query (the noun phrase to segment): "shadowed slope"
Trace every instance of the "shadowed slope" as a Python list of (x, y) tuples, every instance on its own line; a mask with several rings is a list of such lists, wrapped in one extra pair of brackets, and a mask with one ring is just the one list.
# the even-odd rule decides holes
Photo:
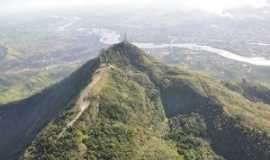
[(67, 79), (47, 89), (36, 95), (22, 101), (12, 103), (0, 107), (0, 126), (1, 130), (0, 135), (1, 139), (0, 144), (0, 159), (6, 159), (4, 160), (14, 159), (23, 149), (35, 137), (37, 133), (60, 113), (72, 106), (72, 101), (78, 94), (82, 88), (88, 84), (91, 80), (91, 76), (92, 74), (98, 66), (98, 60), (92, 60), (86, 64), (80, 69), (74, 73)]

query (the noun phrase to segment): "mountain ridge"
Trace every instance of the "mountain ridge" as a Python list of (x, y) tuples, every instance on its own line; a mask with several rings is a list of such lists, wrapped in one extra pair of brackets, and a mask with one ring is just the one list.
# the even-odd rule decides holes
[[(58, 87), (51, 93), (58, 92), (60, 99), (44, 99), (53, 103), (50, 108), (38, 104), (36, 115), (43, 108), (47, 114), (55, 111), (55, 103), (68, 95), (67, 102), (59, 103), (60, 107), (56, 113), (45, 121), (33, 119), (31, 120), (37, 123), (38, 129), (31, 130), (32, 135), (24, 145), (18, 148), (17, 154), (11, 152), (13, 144), (8, 154), (0, 152), (0, 158), (11, 159), (18, 157), (24, 160), (41, 159), (156, 159), (188, 159), (217, 160), (225, 159), (232, 160), (252, 160), (256, 159), (265, 160), (269, 159), (270, 141), (269, 135), (270, 131), (269, 109), (263, 105), (250, 101), (239, 94), (228, 89), (219, 82), (203, 75), (199, 75), (176, 67), (167, 66), (154, 59), (132, 44), (128, 43), (119, 43), (101, 52), (100, 56), (93, 60), (89, 61), (86, 65), (70, 76), (69, 81), (61, 85), (64, 89), (60, 93)], [(10, 110), (10, 105), (0, 109), (0, 115), (5, 114), (5, 109)], [(13, 112), (10, 112), (10, 119), (5, 121), (11, 124)], [(5, 122), (0, 122), (0, 128), (5, 127)], [(86, 103), (86, 107), (80, 108), (80, 103)], [(5, 144), (0, 142), (0, 151)], [(77, 89), (72, 89), (71, 84)], [(94, 77), (100, 77), (96, 81)]]

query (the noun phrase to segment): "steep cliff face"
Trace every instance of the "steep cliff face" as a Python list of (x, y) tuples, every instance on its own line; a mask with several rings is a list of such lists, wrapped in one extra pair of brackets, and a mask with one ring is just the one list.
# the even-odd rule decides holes
[[(144, 159), (149, 159), (220, 160), (224, 159), (233, 160), (268, 160), (270, 148), (269, 134), (270, 130), (270, 110), (262, 104), (249, 101), (238, 93), (230, 90), (221, 83), (206, 76), (179, 68), (163, 65), (133, 45), (126, 42), (117, 44), (102, 52), (99, 57), (91, 61), (63, 82), (23, 102), (2, 107), (0, 112), (1, 118), (0, 127), (6, 129), (0, 135), (6, 137), (6, 141), (0, 143), (0, 159), (16, 159), (19, 154), (21, 159), (30, 160), (39, 159), (43, 160), (54, 159), (110, 159), (118, 160), (131, 159), (135, 160)], [(15, 127), (8, 128), (9, 124), (17, 123)], [(20, 142), (20, 146), (16, 146), (16, 142)], [(12, 129), (17, 131), (11, 134)]]

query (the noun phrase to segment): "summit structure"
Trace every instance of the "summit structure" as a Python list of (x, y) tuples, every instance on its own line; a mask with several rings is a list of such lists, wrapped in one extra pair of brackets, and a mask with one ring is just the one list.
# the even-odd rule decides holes
[(127, 33), (125, 33), (123, 39), (123, 43), (128, 43), (128, 37)]

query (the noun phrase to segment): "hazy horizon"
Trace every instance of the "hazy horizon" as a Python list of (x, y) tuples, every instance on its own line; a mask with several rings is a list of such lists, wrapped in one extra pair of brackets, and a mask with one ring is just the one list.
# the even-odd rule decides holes
[(95, 1), (85, 0), (72, 0), (68, 1), (62, 0), (27, 0), (23, 1), (15, 0), (2, 0), (1, 5), (1, 9), (0, 13), (4, 15), (8, 13), (16, 13), (33, 11), (45, 9), (57, 9), (70, 8), (89, 7), (108, 6), (113, 7), (111, 6), (124, 7), (122, 6), (133, 7), (145, 8), (152, 7), (162, 7), (168, 9), (168, 8), (177, 9), (181, 8), (188, 9), (197, 9), (210, 12), (219, 13), (227, 9), (233, 8), (244, 7), (251, 7), (258, 8), (262, 7), (269, 6), (269, 0), (227, 0), (225, 1), (207, 0), (202, 1), (198, 0), (191, 0), (187, 1), (181, 0), (170, 0), (165, 2), (161, 0), (128, 0), (130, 1), (122, 0), (112, 0), (108, 1), (104, 0)]

